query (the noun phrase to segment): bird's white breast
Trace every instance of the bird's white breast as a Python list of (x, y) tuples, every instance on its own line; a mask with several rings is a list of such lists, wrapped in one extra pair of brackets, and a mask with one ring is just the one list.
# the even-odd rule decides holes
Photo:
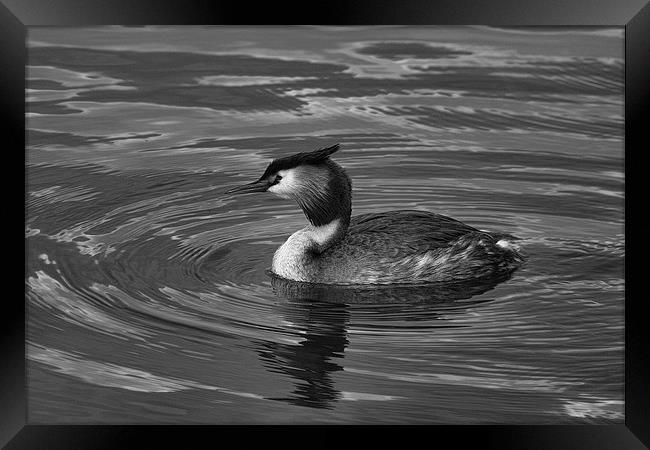
[(308, 250), (313, 247), (314, 243), (322, 245), (333, 237), (340, 225), (340, 220), (336, 219), (328, 224), (321, 226), (308, 226), (296, 232), (290, 236), (284, 244), (277, 249), (274, 255), (272, 265), (272, 271), (283, 278), (299, 281), (310, 281), (312, 277), (311, 272), (316, 269), (313, 261), (314, 257), (312, 253), (308, 253)]

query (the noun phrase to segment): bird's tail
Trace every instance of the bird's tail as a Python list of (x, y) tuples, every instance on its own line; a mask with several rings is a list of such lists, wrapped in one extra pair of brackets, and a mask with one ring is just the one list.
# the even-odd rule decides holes
[(505, 255), (510, 261), (513, 264), (518, 266), (526, 260), (526, 255), (521, 246), (517, 241), (521, 241), (521, 239), (511, 235), (505, 234), (500, 234), (498, 235), (493, 235), (496, 240), (495, 245), (504, 251)]

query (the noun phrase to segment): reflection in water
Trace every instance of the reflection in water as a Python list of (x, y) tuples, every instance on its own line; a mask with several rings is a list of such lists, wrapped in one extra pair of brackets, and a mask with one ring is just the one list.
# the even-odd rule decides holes
[[(33, 423), (164, 423), (289, 423), (298, 418), (307, 423), (348, 423), (354, 418), (383, 423), (554, 423), (623, 421), (624, 172), (623, 167), (623, 29), (556, 30), (435, 27), (271, 28), (153, 26), (141, 28), (30, 29), (27, 105), (26, 263), (29, 418)], [(218, 195), (266, 167), (271, 159), (335, 143), (343, 144), (338, 158), (354, 181), (354, 215), (410, 208), (444, 214), (481, 229), (503, 231), (522, 238), (529, 260), (511, 279), (425, 286), (339, 287), (270, 280), (265, 274), (275, 250), (306, 221), (296, 203), (261, 195), (234, 200)]]
[(284, 373), (296, 382), (292, 395), (286, 398), (275, 399), (303, 406), (326, 408), (339, 398), (340, 393), (335, 389), (332, 374), (344, 369), (336, 360), (343, 357), (343, 353), (348, 343), (346, 328), (349, 320), (348, 306), (343, 304), (329, 304), (317, 301), (311, 301), (307, 300), (298, 306), (298, 302), (292, 302), (284, 306), (288, 321), (303, 334), (304, 340), (297, 344), (288, 344), (272, 342), (264, 342), (259, 352), (260, 356), (268, 369), (273, 372)]
[[(343, 365), (336, 362), (344, 357), (344, 351), (348, 344), (347, 333), (351, 305), (358, 304), (384, 306), (388, 304), (398, 308), (412, 308), (415, 303), (428, 305), (427, 319), (441, 319), (442, 315), (435, 309), (448, 311), (450, 306), (463, 306), (463, 311), (469, 306), (490, 301), (484, 298), (471, 301), (467, 300), (492, 289), (498, 284), (510, 278), (512, 274), (454, 283), (432, 283), (420, 286), (406, 285), (360, 286), (356, 287), (297, 282), (278, 277), (269, 272), (274, 293), (283, 300), (279, 307), (288, 325), (303, 335), (303, 340), (297, 344), (290, 344), (274, 342), (262, 342), (259, 354), (268, 370), (285, 374), (297, 382), (290, 397), (273, 399), (298, 405), (319, 408), (333, 408), (332, 404), (340, 398), (340, 392), (335, 389), (332, 375), (336, 372), (343, 370)], [(400, 313), (391, 309), (390, 314), (394, 316)]]

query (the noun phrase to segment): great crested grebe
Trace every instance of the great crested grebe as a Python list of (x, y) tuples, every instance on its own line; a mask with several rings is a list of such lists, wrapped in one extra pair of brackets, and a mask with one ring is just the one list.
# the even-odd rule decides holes
[(426, 211), (412, 210), (400, 210), (351, 216), (351, 180), (343, 169), (328, 157), (340, 148), (336, 145), (273, 160), (259, 179), (252, 183), (230, 189), (226, 194), (237, 193), (270, 192), (280, 197), (296, 200), (311, 224), (293, 234), (274, 254), (271, 271), (276, 275), (289, 280), (304, 282), (348, 285), (395, 284), (416, 284), (465, 280), (500, 275), (513, 271), (522, 263), (523, 257), (512, 236), (481, 231), (454, 219)]

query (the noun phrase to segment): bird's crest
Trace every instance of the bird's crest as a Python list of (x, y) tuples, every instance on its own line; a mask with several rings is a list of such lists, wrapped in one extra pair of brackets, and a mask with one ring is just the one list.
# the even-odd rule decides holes
[(286, 170), (294, 168), (301, 165), (317, 165), (325, 162), (329, 157), (332, 154), (339, 150), (340, 145), (338, 143), (334, 145), (309, 152), (303, 152), (273, 160), (269, 165), (260, 179), (263, 179), (281, 170)]

